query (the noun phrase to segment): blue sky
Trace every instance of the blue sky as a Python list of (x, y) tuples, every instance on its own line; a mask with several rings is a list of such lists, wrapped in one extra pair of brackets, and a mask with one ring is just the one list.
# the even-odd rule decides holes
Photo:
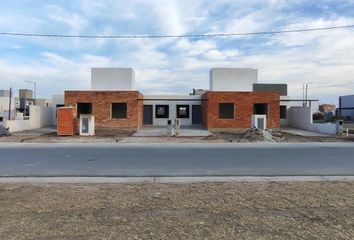
[[(38, 85), (38, 97), (49, 97), (53, 94), (62, 94), (65, 89), (88, 89), (90, 85), (90, 67), (133, 67), (136, 72), (136, 88), (146, 94), (187, 94), (194, 88), (208, 88), (208, 72), (213, 67), (250, 67), (259, 69), (259, 82), (270, 83), (288, 83), (290, 95), (294, 98), (302, 98), (302, 83), (313, 82), (309, 87), (309, 97), (318, 99), (322, 102), (337, 103), (337, 95), (354, 94), (354, 28), (331, 31), (324, 31), (261, 36), (247, 36), (227, 38), (162, 39), (65, 39), (0, 36), (0, 89), (7, 89), (12, 86), (16, 91), (20, 88), (32, 88), (25, 80), (36, 81)], [(148, 35), (214, 33), (235, 33), (325, 27), (354, 24), (354, 0), (325, 1), (245, 0), (235, 1), (213, 0), (132, 0), (128, 1), (116, 0), (99, 1), (91, 0), (51, 0), (1, 0), (0, 5), (0, 31), (51, 34), (127, 35), (131, 34)]]

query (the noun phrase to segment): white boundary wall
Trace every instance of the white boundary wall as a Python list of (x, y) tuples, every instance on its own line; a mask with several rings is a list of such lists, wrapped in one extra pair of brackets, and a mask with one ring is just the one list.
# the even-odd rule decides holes
[(7, 120), (4, 125), (9, 128), (10, 132), (15, 132), (34, 129), (53, 125), (53, 108), (51, 107), (47, 107), (33, 106), (34, 105), (30, 106), (30, 119), (28, 120)]
[[(300, 101), (292, 99), (288, 96), (280, 96), (280, 105), (282, 106), (286, 106), (287, 108), (287, 115), (285, 119), (280, 119), (281, 127), (291, 126), (289, 124), (289, 109), (292, 107), (303, 107), (303, 101)], [(310, 113), (312, 114), (318, 112), (319, 112), (319, 102), (317, 101), (311, 101), (307, 104), (309, 104), (312, 112)]]
[(313, 131), (328, 134), (335, 135), (336, 133), (336, 124), (326, 123), (313, 123), (312, 117), (312, 113), (311, 108), (307, 107), (292, 107), (288, 109), (288, 112), (289, 126), (305, 130)]

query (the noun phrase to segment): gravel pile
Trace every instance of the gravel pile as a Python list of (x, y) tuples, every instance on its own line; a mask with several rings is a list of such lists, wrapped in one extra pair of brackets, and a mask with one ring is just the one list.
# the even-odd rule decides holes
[(9, 128), (6, 128), (2, 126), (0, 126), (0, 136), (10, 136), (11, 135), (8, 129)]
[(256, 128), (250, 128), (250, 129), (246, 131), (247, 132), (243, 135), (243, 139), (251, 141), (266, 141), (277, 142), (281, 142), (285, 140), (285, 137), (279, 132), (269, 129), (264, 130)]

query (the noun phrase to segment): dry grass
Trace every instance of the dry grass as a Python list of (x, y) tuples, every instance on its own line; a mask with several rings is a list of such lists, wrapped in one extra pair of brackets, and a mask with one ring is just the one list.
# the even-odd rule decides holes
[(0, 239), (125, 239), (282, 239), (354, 239), (354, 183), (315, 182), (299, 183), (207, 183), (185, 184), (33, 184), (0, 184)]

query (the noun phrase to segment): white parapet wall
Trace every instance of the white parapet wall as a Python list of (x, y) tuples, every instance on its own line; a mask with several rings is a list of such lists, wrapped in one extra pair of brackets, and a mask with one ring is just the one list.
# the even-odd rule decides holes
[(45, 127), (54, 125), (53, 124), (53, 108), (51, 107), (47, 107), (33, 106), (34, 105), (30, 106), (30, 118), (27, 120), (7, 120), (4, 125), (9, 128), (10, 132), (15, 132), (34, 129)]
[(312, 111), (310, 107), (292, 107), (288, 109), (288, 116), (289, 126), (292, 127), (301, 129), (306, 130), (318, 132), (328, 134), (335, 135), (336, 133), (336, 124), (326, 123), (313, 123), (312, 116)]
[(131, 68), (91, 68), (91, 90), (135, 90), (135, 71)]
[(209, 77), (209, 86), (211, 91), (253, 91), (253, 84), (257, 83), (258, 79), (258, 70), (250, 68), (214, 68), (210, 70)]

